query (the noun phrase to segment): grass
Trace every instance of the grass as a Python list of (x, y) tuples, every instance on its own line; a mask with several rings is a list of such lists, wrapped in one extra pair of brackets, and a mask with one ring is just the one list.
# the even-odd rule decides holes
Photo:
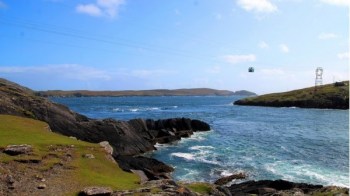
[(199, 194), (208, 195), (212, 192), (213, 186), (212, 184), (203, 182), (194, 182), (196, 183), (185, 184), (184, 186), (191, 190), (192, 191), (199, 193)]
[[(115, 190), (134, 189), (140, 187), (139, 183), (139, 179), (137, 175), (123, 171), (117, 165), (106, 158), (106, 153), (99, 145), (72, 139), (71, 138), (54, 133), (47, 130), (48, 125), (43, 122), (31, 119), (7, 115), (0, 115), (0, 148), (4, 148), (8, 145), (15, 144), (28, 144), (33, 146), (33, 153), (29, 155), (10, 156), (0, 152), (0, 162), (5, 163), (9, 163), (18, 159), (41, 159), (39, 170), (43, 171), (48, 170), (56, 164), (61, 162), (60, 158), (66, 153), (63, 151), (53, 151), (52, 147), (72, 148), (72, 161), (70, 161), (68, 167), (73, 168), (69, 170), (65, 179), (58, 179), (66, 182), (67, 183), (73, 182), (78, 184), (77, 190), (70, 194), (75, 194), (84, 187), (89, 186), (108, 186)], [(93, 154), (95, 159), (82, 158), (84, 154)]]

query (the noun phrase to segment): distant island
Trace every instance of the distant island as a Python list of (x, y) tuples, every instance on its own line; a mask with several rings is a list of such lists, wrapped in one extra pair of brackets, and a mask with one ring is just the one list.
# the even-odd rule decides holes
[(57, 90), (41, 91), (37, 91), (35, 94), (44, 97), (93, 97), (97, 96), (106, 97), (110, 97), (133, 96), (235, 96), (233, 95), (242, 96), (253, 96), (257, 94), (249, 91), (243, 90), (233, 92), (226, 90), (219, 90), (207, 88), (193, 88), (191, 89), (178, 89), (172, 90), (166, 89), (144, 90), (135, 90), (113, 91), (100, 91), (78, 90), (67, 91)]
[(311, 87), (287, 92), (268, 94), (259, 96), (242, 99), (234, 102), (235, 105), (265, 106), (274, 107), (289, 107), (312, 108), (345, 109), (349, 109), (349, 81), (345, 81), (319, 86), (315, 90), (315, 87)]

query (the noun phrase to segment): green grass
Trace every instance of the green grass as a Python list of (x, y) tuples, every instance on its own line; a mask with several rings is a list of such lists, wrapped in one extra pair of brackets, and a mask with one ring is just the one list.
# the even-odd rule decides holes
[(185, 184), (185, 188), (186, 187), (192, 191), (197, 192), (197, 193), (207, 195), (211, 193), (212, 191), (212, 189), (213, 185), (208, 183), (200, 182), (194, 182), (196, 183)]
[[(42, 159), (39, 170), (48, 170), (54, 165), (60, 162), (60, 157), (63, 156), (64, 152), (52, 152), (51, 148), (56, 146), (69, 147), (73, 146), (74, 152), (69, 166), (74, 169), (69, 170), (66, 179), (60, 179), (68, 183), (72, 182), (80, 184), (77, 188), (76, 193), (84, 187), (93, 185), (108, 186), (116, 190), (134, 189), (139, 187), (139, 179), (137, 175), (123, 171), (114, 163), (107, 159), (104, 150), (99, 145), (72, 139), (49, 131), (47, 130), (48, 125), (43, 122), (31, 119), (7, 115), (0, 115), (0, 148), (4, 148), (8, 145), (15, 144), (28, 144), (34, 146), (33, 154), (20, 156), (10, 156), (0, 152), (0, 162), (4, 163), (8, 163), (17, 159)], [(95, 159), (90, 159), (81, 157), (86, 153), (95, 155)]]

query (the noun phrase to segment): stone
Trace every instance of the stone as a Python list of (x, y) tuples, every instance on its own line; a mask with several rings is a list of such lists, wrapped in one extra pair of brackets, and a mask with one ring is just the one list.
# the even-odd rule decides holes
[(148, 181), (149, 180), (145, 173), (141, 170), (135, 170), (131, 169), (130, 171), (135, 174), (137, 174), (140, 178), (141, 183), (140, 181), (141, 185), (142, 184)]
[(101, 196), (108, 196), (112, 194), (113, 190), (109, 187), (87, 187), (85, 188), (81, 191), (79, 195), (82, 196), (95, 196), (93, 195), (98, 196), (96, 195)]
[(32, 146), (30, 145), (24, 144), (20, 144), (22, 145), (9, 145), (5, 148), (4, 153), (8, 154), (9, 155), (16, 156), (14, 155), (25, 154), (30, 154), (28, 153), (32, 152)]
[(214, 184), (219, 185), (224, 185), (230, 182), (235, 179), (245, 179), (246, 177), (247, 176), (243, 173), (237, 173), (239, 174), (234, 174), (220, 178), (214, 182)]
[(113, 148), (109, 143), (108, 141), (102, 141), (104, 142), (100, 142), (99, 145), (103, 147), (106, 152), (107, 153), (111, 155), (113, 155)]
[(95, 156), (92, 154), (85, 154), (81, 157), (85, 158), (90, 159), (95, 159)]
[(46, 184), (41, 183), (36, 187), (39, 189), (45, 189), (47, 187)]

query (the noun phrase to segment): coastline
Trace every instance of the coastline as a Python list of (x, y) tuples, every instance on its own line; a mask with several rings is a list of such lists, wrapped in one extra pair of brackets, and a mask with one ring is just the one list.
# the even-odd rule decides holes
[[(21, 103), (22, 110), (14, 110), (10, 108), (11, 104), (5, 103), (2, 107), (1, 113), (7, 113), (12, 115), (23, 116), (33, 118), (41, 118), (50, 124), (53, 131), (62, 130), (64, 135), (71, 136), (75, 136), (79, 139), (91, 142), (101, 140), (107, 138), (88, 138), (91, 137), (96, 137), (94, 132), (86, 133), (81, 132), (79, 126), (85, 129), (88, 127), (97, 127), (99, 131), (107, 131), (107, 133), (114, 129), (127, 136), (137, 137), (141, 135), (144, 138), (149, 138), (149, 141), (142, 139), (137, 142), (143, 142), (143, 146), (132, 142), (136, 139), (125, 138), (127, 143), (122, 147), (123, 151), (114, 146), (116, 150), (113, 156), (118, 162), (118, 156), (123, 155), (129, 155), (127, 158), (123, 157), (122, 162), (130, 164), (123, 169), (132, 171), (130, 168), (126, 169), (126, 167), (134, 167), (133, 170), (139, 170), (146, 169), (142, 172), (148, 173), (148, 177), (153, 176), (156, 180), (169, 179), (169, 175), (165, 174), (171, 172), (169, 168), (165, 170), (166, 166), (161, 163), (157, 162), (156, 166), (157, 168), (147, 167), (147, 161), (143, 158), (132, 158), (130, 155), (140, 155), (150, 150), (154, 150), (156, 142), (167, 143), (180, 139), (182, 137), (190, 137), (194, 131), (201, 130), (205, 131), (210, 129), (209, 125), (203, 122), (195, 120), (181, 118), (177, 119), (170, 119), (157, 121), (137, 119), (126, 122), (109, 119), (99, 120), (90, 119), (80, 114), (71, 111), (65, 106), (52, 103), (46, 99), (34, 95), (28, 90), (10, 83), (6, 83), (2, 86), (10, 85), (9, 91), (2, 91), (2, 93), (9, 94), (9, 102)], [(238, 188), (240, 192), (245, 191), (250, 194), (262, 194), (262, 188), (266, 194), (287, 190), (283, 187), (288, 184), (288, 190), (293, 189), (298, 189), (304, 191), (320, 191), (324, 187), (316, 186), (302, 185), (298, 183), (294, 183), (282, 181), (278, 181), (277, 186), (275, 181), (260, 181), (250, 182), (250, 187), (245, 187)], [(41, 109), (43, 106), (49, 110), (50, 115), (56, 117), (55, 121), (42, 113)], [(221, 191), (219, 187), (213, 185), (213, 190), (225, 193), (225, 188)], [(63, 128), (57, 125), (58, 122), (68, 122)], [(231, 186), (228, 188), (232, 193), (237, 189)], [(137, 148), (126, 149), (130, 146), (137, 145)], [(67, 132), (66, 129), (74, 130), (77, 132)], [(135, 162), (141, 162), (141, 165), (135, 166)], [(148, 159), (153, 164), (155, 160)], [(156, 133), (148, 130), (157, 130)], [(159, 166), (160, 166), (162, 172), (159, 173)], [(16, 99), (12, 99), (15, 94)], [(56, 118), (62, 116), (66, 118)], [(164, 132), (164, 128), (169, 130)], [(153, 170), (153, 174), (148, 172)], [(39, 108), (33, 108), (34, 105)], [(183, 133), (182, 130), (188, 130)], [(179, 135), (174, 135), (175, 132)]]

